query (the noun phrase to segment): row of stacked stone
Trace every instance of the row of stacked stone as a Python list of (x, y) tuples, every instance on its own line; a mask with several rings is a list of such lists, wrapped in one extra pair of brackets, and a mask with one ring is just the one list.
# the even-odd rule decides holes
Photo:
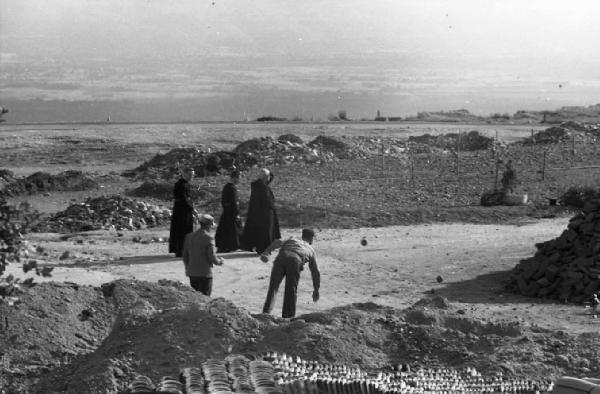
[(162, 225), (170, 222), (171, 210), (156, 205), (118, 195), (112, 196), (103, 196), (95, 198), (88, 197), (84, 202), (72, 204), (64, 210), (53, 215), (38, 226), (37, 230), (46, 232), (85, 231), (104, 229), (133, 230)]
[(158, 385), (154, 385), (150, 378), (139, 374), (129, 386), (126, 392), (131, 394), (154, 393), (187, 394), (215, 394), (234, 393), (282, 394), (274, 379), (275, 373), (273, 365), (263, 360), (251, 360), (241, 355), (230, 355), (225, 360), (209, 359), (202, 363), (201, 368), (184, 368), (180, 373), (178, 378), (167, 376), (163, 377)]
[(314, 393), (343, 394), (423, 393), (447, 394), (454, 393), (516, 393), (529, 394), (550, 392), (553, 382), (508, 377), (499, 372), (493, 376), (484, 376), (474, 368), (469, 367), (460, 369), (450, 368), (422, 368), (412, 371), (408, 365), (403, 365), (395, 370), (384, 372), (368, 373), (356, 367), (334, 364), (329, 364), (303, 360), (298, 357), (292, 357), (285, 354), (268, 353), (263, 357), (274, 365), (275, 378), (284, 394), (310, 394)]
[(513, 270), (509, 287), (527, 296), (547, 298), (573, 302), (582, 302), (591, 298), (600, 288), (600, 199), (596, 199), (586, 203), (582, 211), (571, 219), (566, 230), (558, 238), (535, 245), (538, 250), (534, 256), (521, 261)]
[(239, 355), (230, 355), (224, 360), (210, 359), (203, 363), (201, 368), (186, 368), (180, 373), (179, 380), (171, 377), (163, 377), (158, 385), (154, 385), (150, 379), (144, 376), (138, 376), (129, 386), (128, 393), (216, 394), (233, 393), (286, 394), (355, 394), (416, 393), (448, 394), (469, 393), (502, 393), (539, 394), (551, 392), (553, 384), (549, 381), (537, 381), (507, 377), (500, 373), (490, 376), (484, 376), (474, 368), (423, 368), (413, 371), (406, 365), (393, 371), (368, 373), (357, 367), (308, 361), (281, 353), (268, 352), (260, 359), (249, 361), (246, 357)]

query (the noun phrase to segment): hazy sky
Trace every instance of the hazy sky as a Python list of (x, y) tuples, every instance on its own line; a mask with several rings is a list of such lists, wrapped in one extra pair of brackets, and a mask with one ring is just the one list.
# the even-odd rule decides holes
[[(221, 103), (223, 114), (241, 112), (250, 117), (271, 114), (325, 117), (341, 108), (356, 116), (372, 116), (377, 108), (396, 115), (425, 110), (466, 108), (481, 113), (600, 103), (600, 2), (596, 0), (374, 0), (253, 0), (1, 0), (0, 5), (0, 100), (12, 99), (119, 100), (193, 100), (200, 103)], [(206, 113), (203, 118), (221, 117)]]

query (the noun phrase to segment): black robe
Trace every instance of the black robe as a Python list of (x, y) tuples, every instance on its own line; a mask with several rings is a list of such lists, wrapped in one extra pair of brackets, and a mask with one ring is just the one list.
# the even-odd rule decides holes
[(275, 206), (275, 200), (271, 188), (261, 180), (257, 180), (251, 183), (251, 192), (246, 222), (244, 228), (242, 236), (242, 249), (252, 251), (254, 247), (257, 253), (261, 253), (276, 239), (281, 238), (279, 224)]
[(174, 202), (171, 221), (169, 241), (169, 253), (175, 253), (177, 258), (182, 256), (184, 241), (187, 234), (193, 232), (193, 210), (194, 210), (191, 198), (191, 191), (189, 182), (182, 178), (176, 182), (173, 190)]
[(234, 251), (240, 248), (241, 221), (239, 217), (239, 209), (238, 194), (236, 186), (232, 183), (228, 183), (223, 187), (221, 202), (223, 209), (215, 235), (215, 240), (218, 252), (227, 252)]

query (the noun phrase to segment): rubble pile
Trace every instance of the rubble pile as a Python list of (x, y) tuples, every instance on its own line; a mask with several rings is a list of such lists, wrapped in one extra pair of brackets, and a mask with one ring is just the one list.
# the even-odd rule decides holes
[(171, 211), (159, 206), (121, 196), (116, 195), (108, 197), (103, 196), (95, 198), (88, 197), (84, 202), (71, 205), (66, 209), (53, 215), (37, 226), (36, 231), (47, 232), (70, 232), (89, 231), (103, 229), (131, 230), (158, 226), (169, 222), (171, 217)]
[(558, 299), (562, 301), (581, 302), (591, 298), (595, 292), (600, 289), (600, 198), (586, 203), (582, 211), (571, 219), (567, 228), (558, 238), (535, 245), (538, 250), (533, 257), (523, 260), (514, 268), (508, 285), (511, 290), (515, 290), (526, 296)]
[(366, 158), (373, 153), (368, 151), (364, 146), (352, 139), (343, 137), (339, 138), (330, 136), (318, 136), (306, 145), (317, 150), (326, 158), (349, 159), (362, 159)]
[(3, 170), (0, 174), (0, 178), (7, 182), (3, 189), (3, 193), (10, 196), (26, 194), (30, 194), (59, 191), (75, 191), (95, 189), (98, 188), (98, 183), (90, 177), (86, 175), (81, 171), (75, 170), (68, 170), (55, 175), (43, 172), (36, 172), (25, 178), (15, 178), (11, 172), (7, 170)]
[(187, 148), (176, 148), (164, 154), (158, 154), (148, 161), (133, 169), (124, 171), (121, 175), (136, 179), (167, 179), (171, 180), (177, 178), (180, 174), (182, 169), (187, 168), (193, 168), (197, 176), (203, 177), (212, 173), (217, 173), (222, 170), (231, 170), (234, 166), (240, 168), (241, 164), (239, 155), (230, 152), (222, 151), (217, 151), (213, 152), (211, 148), (206, 148), (202, 146)]
[(305, 145), (302, 141), (287, 135), (276, 140), (269, 136), (251, 139), (243, 142), (234, 148), (233, 153), (240, 155), (240, 160), (246, 168), (256, 165), (274, 165), (308, 161), (308, 162), (331, 159), (332, 157), (322, 157), (317, 150)]
[[(450, 133), (436, 136), (427, 134), (419, 136), (410, 136), (408, 140), (409, 144), (416, 144), (425, 145), (432, 148), (436, 148), (444, 150), (457, 150), (458, 133)], [(458, 148), (462, 151), (473, 151), (489, 149), (494, 143), (494, 139), (483, 135), (474, 130), (465, 134), (461, 134), (458, 143)]]
[(407, 150), (407, 143), (400, 138), (392, 137), (386, 137), (382, 138), (372, 137), (358, 136), (353, 138), (356, 142), (362, 149), (372, 153), (373, 154), (381, 154), (382, 150), (387, 155), (391, 155), (403, 153)]
[(386, 371), (367, 372), (359, 368), (340, 364), (329, 364), (303, 360), (299, 357), (288, 356), (284, 353), (270, 352), (252, 361), (242, 355), (230, 355), (224, 360), (210, 359), (203, 363), (201, 368), (185, 368), (179, 374), (179, 380), (169, 376), (164, 376), (156, 387), (147, 376), (138, 375), (128, 388), (128, 393), (162, 392), (158, 389), (166, 384), (173, 388), (177, 388), (179, 393), (214, 393), (218, 392), (303, 394), (316, 393), (354, 393), (359, 394), (380, 393), (433, 393), (464, 392), (491, 393), (514, 392), (527, 394), (552, 392), (553, 384), (551, 380), (535, 380), (506, 377), (500, 372), (492, 376), (484, 376), (475, 368), (469, 367), (460, 369), (448, 368), (432, 368), (412, 370), (408, 364), (402, 364)]

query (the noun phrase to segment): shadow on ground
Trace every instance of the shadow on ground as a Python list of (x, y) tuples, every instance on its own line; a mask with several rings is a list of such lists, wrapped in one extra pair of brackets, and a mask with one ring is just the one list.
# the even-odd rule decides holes
[[(461, 281), (445, 283), (444, 287), (435, 290), (435, 294), (439, 296), (444, 297), (451, 301), (466, 303), (488, 304), (509, 303), (535, 303), (539, 304), (552, 303), (552, 301), (543, 299), (526, 297), (510, 291), (505, 288), (505, 286), (510, 277), (511, 270), (502, 270), (480, 275), (472, 279)], [(427, 291), (423, 294), (431, 294), (431, 291)]]

